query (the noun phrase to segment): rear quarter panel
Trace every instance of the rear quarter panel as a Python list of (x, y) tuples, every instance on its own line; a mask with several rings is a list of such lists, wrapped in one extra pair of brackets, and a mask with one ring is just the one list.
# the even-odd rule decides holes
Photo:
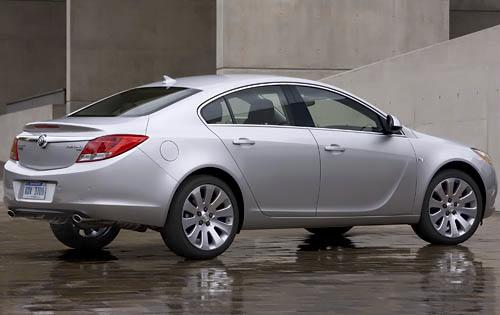
[[(192, 173), (203, 168), (211, 167), (220, 169), (231, 175), (238, 184), (243, 196), (245, 208), (245, 223), (254, 220), (260, 220), (264, 217), (257, 205), (249, 187), (232, 157), (223, 143), (201, 120), (197, 114), (198, 104), (188, 99), (156, 113), (150, 116), (147, 135), (151, 138), (140, 147), (148, 156), (178, 182), (176, 189), (180, 186), (183, 181)], [(173, 196), (166, 196), (169, 206)], [(166, 220), (168, 212), (168, 205), (163, 219)], [(162, 144), (169, 152), (162, 151)]]

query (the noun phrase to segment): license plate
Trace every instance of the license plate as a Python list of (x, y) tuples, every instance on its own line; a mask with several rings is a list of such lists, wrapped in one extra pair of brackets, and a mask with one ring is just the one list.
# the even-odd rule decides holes
[(24, 184), (22, 198), (25, 199), (41, 200), (45, 200), (46, 196), (46, 183), (42, 182), (27, 182)]

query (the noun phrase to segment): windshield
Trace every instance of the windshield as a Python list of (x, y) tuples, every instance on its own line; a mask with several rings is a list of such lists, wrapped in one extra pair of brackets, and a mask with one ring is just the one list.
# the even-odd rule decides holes
[(196, 93), (200, 90), (187, 88), (175, 87), (166, 88), (164, 87), (146, 87), (132, 89), (115, 95), (96, 102), (70, 115), (70, 117), (118, 117), (116, 116), (134, 117), (148, 115), (164, 108)]

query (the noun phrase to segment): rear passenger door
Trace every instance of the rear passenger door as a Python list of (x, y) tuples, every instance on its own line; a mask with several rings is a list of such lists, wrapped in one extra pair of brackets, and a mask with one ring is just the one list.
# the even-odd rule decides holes
[(287, 98), (282, 87), (275, 85), (267, 85), (258, 87), (248, 88), (226, 95), (214, 101), (202, 108), (201, 114), (212, 131), (222, 140), (243, 173), (254, 195), (261, 210), (269, 216), (284, 216), (288, 217), (315, 216), (319, 187), (320, 169), (319, 156), (316, 142), (308, 129), (295, 127), (291, 125)]

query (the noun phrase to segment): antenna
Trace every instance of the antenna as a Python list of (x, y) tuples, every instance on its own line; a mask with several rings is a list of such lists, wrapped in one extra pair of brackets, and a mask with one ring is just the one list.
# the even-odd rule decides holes
[(176, 83), (176, 80), (166, 75), (163, 75), (163, 84), (168, 88), (172, 86)]

